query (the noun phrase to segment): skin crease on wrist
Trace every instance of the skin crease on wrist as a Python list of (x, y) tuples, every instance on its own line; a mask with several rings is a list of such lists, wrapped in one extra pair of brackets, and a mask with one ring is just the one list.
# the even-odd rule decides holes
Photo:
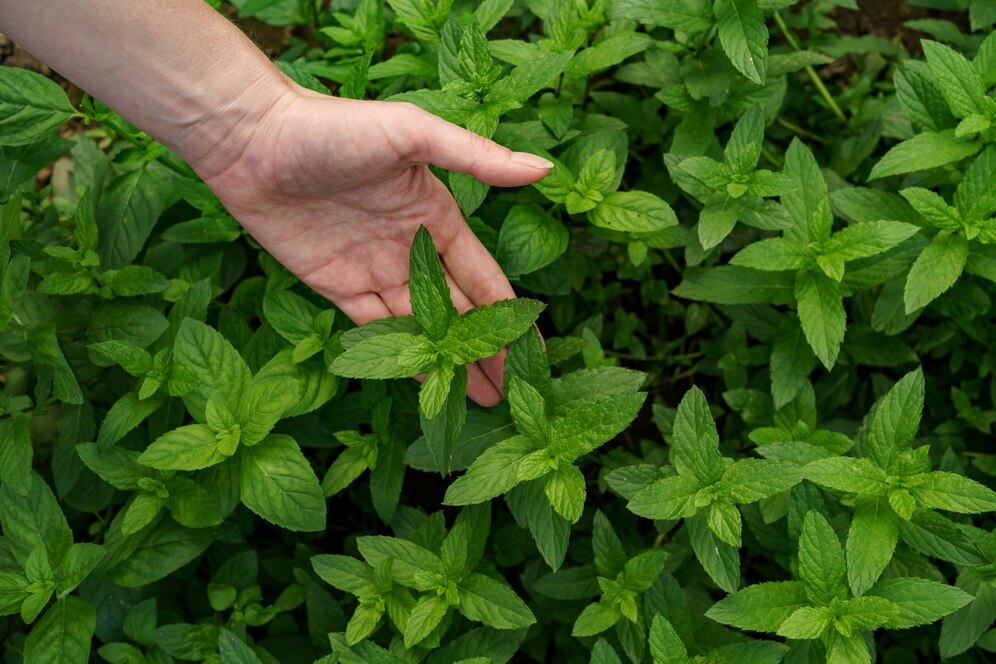
[[(338, 99), (303, 89), (287, 79), (243, 33), (200, 0), (172, 0), (169, 4), (147, 0), (0, 0), (0, 30), (187, 160), (238, 221), (283, 265), (359, 324), (378, 318), (411, 314), (408, 292), (408, 253), (417, 227), (424, 224), (432, 235), (442, 259), (455, 306), (461, 312), (516, 295), (499, 266), (469, 228), (448, 190), (429, 170), (427, 164), (470, 174), (494, 186), (521, 186), (540, 180), (553, 165), (538, 156), (512, 151), (406, 103)], [(469, 366), (468, 396), (484, 406), (501, 400), (503, 361), (501, 355)]]

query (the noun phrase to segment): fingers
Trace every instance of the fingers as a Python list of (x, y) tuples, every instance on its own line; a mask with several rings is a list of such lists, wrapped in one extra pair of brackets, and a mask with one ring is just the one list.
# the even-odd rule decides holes
[(498, 186), (521, 186), (535, 182), (543, 178), (554, 165), (544, 158), (528, 153), (514, 152), (494, 142), (411, 105), (409, 111), (411, 120), (408, 126), (410, 158), (417, 163), (430, 163), (445, 169), (469, 174), (486, 183)]
[(334, 303), (357, 325), (362, 325), (373, 320), (392, 316), (391, 310), (377, 294), (367, 293)]

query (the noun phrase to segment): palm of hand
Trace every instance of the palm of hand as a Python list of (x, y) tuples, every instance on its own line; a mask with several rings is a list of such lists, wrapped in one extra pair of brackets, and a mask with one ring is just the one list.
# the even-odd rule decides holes
[[(472, 233), (446, 187), (428, 171), (427, 161), (467, 171), (498, 184), (525, 184), (545, 175), (545, 171), (512, 163), (512, 172), (496, 172), (482, 162), (494, 148), (507, 158), (508, 151), (406, 104), (352, 101), (300, 94), (282, 108), (274, 108), (238, 158), (218, 174), (205, 177), (205, 182), (261, 245), (305, 283), (333, 302), (358, 325), (377, 318), (411, 314), (408, 290), (408, 254), (418, 225), (427, 226), (441, 254), (454, 303), (460, 312), (515, 295), (495, 260)], [(501, 399), (502, 359), (492, 358), (469, 368), (468, 396), (489, 406)]]

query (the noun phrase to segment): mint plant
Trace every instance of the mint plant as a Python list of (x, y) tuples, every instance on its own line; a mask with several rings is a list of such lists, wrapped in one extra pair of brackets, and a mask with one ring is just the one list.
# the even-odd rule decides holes
[[(186, 163), (97, 100), (67, 94), (60, 79), (18, 67), (0, 67), (0, 641), (7, 660), (36, 664), (198, 661), (226, 664), (261, 662), (483, 664), (560, 661), (622, 664), (930, 661), (988, 662), (996, 650), (996, 458), (990, 440), (996, 418), (993, 219), (996, 209), (996, 16), (989, 0), (915, 0), (887, 15), (847, 0), (521, 0), (211, 0), (209, 5), (252, 26), (288, 78), (320, 95), (408, 102), (517, 151), (535, 152), (555, 164), (547, 177), (528, 187), (495, 189), (465, 174), (431, 171), (447, 185), (471, 230), (499, 263), (520, 297), (465, 311), (453, 305), (445, 270), (426, 227), (415, 232), (409, 261), (411, 314), (357, 325), (267, 255)], [(468, 365), (503, 357), (503, 403), (485, 409), (465, 399)]]

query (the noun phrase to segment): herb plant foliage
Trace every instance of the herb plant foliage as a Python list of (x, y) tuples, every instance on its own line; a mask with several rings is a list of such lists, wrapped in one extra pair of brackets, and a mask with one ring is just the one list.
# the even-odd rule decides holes
[[(990, 661), (996, 649), (996, 459), (991, 438), (996, 416), (996, 95), (996, 15), (991, 0), (910, 0), (907, 21), (860, 35), (854, 0), (236, 0), (212, 5), (244, 19), (287, 27), (276, 64), (299, 84), (329, 95), (409, 102), (511, 148), (538, 153), (555, 164), (548, 177), (528, 188), (497, 190), (464, 175), (439, 171), (473, 230), (512, 279), (520, 298), (457, 312), (429, 230), (412, 237), (409, 286), (413, 314), (355, 326), (263, 252), (184, 163), (93, 98), (74, 105), (56, 82), (23, 68), (0, 69), (0, 630), (5, 662), (30, 664), (214, 662), (501, 664), (505, 662), (654, 663)], [(467, 365), (504, 352), (504, 403), (484, 409), (466, 401)]]

